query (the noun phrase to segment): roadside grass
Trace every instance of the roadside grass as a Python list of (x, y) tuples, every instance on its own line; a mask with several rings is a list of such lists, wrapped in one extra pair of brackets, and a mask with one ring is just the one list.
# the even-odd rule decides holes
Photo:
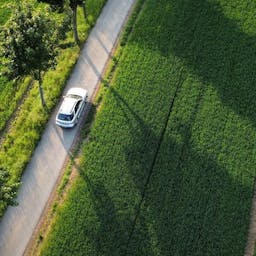
[[(5, 128), (7, 123), (17, 106), (20, 102), (23, 96), (29, 87), (31, 85), (32, 81), (29, 77), (21, 79), (15, 82), (11, 81), (8, 81), (3, 75), (0, 79), (0, 84), (3, 86), (0, 90), (1, 91), (0, 96), (0, 100), (1, 104), (0, 109), (0, 134), (2, 134)], [(17, 86), (18, 83), (18, 88)]]
[(146, 0), (140, 14), (124, 48), (110, 84), (100, 98), (102, 104), (97, 112), (94, 124), (89, 134), (89, 141), (83, 145), (83, 157), (80, 174), (71, 189), (65, 203), (56, 208), (56, 216), (50, 234), (45, 238), (39, 255), (155, 255), (227, 255), (244, 255), (255, 176), (256, 153), (255, 146), (256, 137), (255, 128), (255, 48), (256, 34), (254, 12), (256, 8), (254, 1), (246, 4), (239, 1), (188, 1)]
[[(51, 111), (57, 103), (66, 82), (78, 57), (80, 49), (73, 42), (72, 32), (70, 32), (63, 43), (66, 47), (58, 49), (57, 66), (55, 70), (50, 70), (44, 74), (43, 85), (47, 105), (49, 112), (45, 112), (42, 108), (39, 96), (37, 83), (35, 81), (33, 86), (29, 91), (24, 102), (20, 107), (18, 116), (12, 122), (9, 129), (2, 139), (0, 147), (0, 166), (4, 169), (9, 171), (11, 175), (10, 182), (19, 181), (22, 174), (39, 140), (48, 119)], [(87, 2), (88, 19), (91, 20), (91, 24), (85, 23), (81, 9), (78, 10), (79, 24), (78, 28), (82, 42), (85, 41), (92, 25), (96, 20), (106, 0), (101, 0), (95, 1), (91, 0)], [(1, 217), (7, 205), (0, 204), (0, 215)], [(11, 98), (4, 97), (7, 104), (12, 105), (7, 101)], [(7, 93), (11, 93), (6, 86)], [(10, 82), (10, 88), (12, 85)], [(14, 107), (10, 112), (13, 111)]]

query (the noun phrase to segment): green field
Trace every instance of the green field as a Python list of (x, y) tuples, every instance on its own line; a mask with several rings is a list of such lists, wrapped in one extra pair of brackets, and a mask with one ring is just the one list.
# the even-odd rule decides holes
[(135, 26), (124, 48), (110, 87), (108, 87), (87, 142), (83, 147), (83, 161), (79, 177), (73, 185), (65, 203), (57, 208), (57, 216), (51, 231), (42, 246), (41, 255), (126, 255), (151, 256), (174, 255), (217, 256), (244, 255), (255, 175), (256, 155), (255, 111), (256, 105), (255, 75), (256, 53), (255, 1), (201, 0), (196, 1), (188, 0), (177, 1), (173, 0), (146, 0)]

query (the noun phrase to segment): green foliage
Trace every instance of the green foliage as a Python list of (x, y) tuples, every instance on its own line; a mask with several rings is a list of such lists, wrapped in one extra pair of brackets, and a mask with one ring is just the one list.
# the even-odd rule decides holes
[(134, 8), (133, 12), (132, 12), (128, 21), (126, 25), (126, 27), (122, 35), (121, 41), (120, 44), (122, 46), (124, 46), (130, 34), (138, 16), (138, 14), (143, 6), (144, 2), (144, 0), (138, 0), (137, 3)]
[[(63, 1), (45, 0), (37, 0), (40, 2), (45, 2), (49, 4), (54, 11), (56, 9), (61, 12), (64, 12), (66, 17), (66, 20), (69, 20), (72, 24), (75, 42), (78, 44), (76, 45), (80, 45), (80, 40), (78, 35), (77, 26), (77, 9), (80, 4), (82, 6), (84, 15), (85, 21), (87, 21), (87, 14), (86, 1), (84, 0), (70, 0), (66, 1), (62, 0)], [(67, 7), (70, 7), (71, 11), (70, 13)]]
[[(65, 4), (65, 0), (37, 0), (40, 2), (44, 2), (54, 6), (58, 6), (59, 8), (63, 8), (64, 4)], [(84, 0), (68, 0), (68, 2), (72, 9), (74, 6), (81, 5), (85, 2), (87, 1)]]
[[(17, 106), (30, 84), (30, 79), (28, 78), (17, 81), (10, 80), (4, 73), (5, 69), (3, 65), (4, 63), (4, 59), (0, 57), (0, 99), (1, 103), (0, 110), (0, 134), (1, 134), (6, 125), (8, 120)], [(0, 25), (4, 25), (10, 17), (11, 13), (12, 5), (15, 2), (12, 0), (6, 1), (0, 0)], [(0, 40), (1, 44), (6, 40), (0, 32), (1, 35)], [(1, 28), (1, 32), (2, 32), (2, 27)], [(0, 51), (1, 53), (1, 48)]]
[(219, 255), (226, 256), (244, 254), (255, 175), (256, 156), (255, 151), (256, 130), (255, 107), (255, 37), (254, 14), (256, 7), (255, 1), (204, 1), (146, 0), (134, 27), (130, 28), (131, 33), (124, 48), (110, 87), (106, 87), (107, 91), (89, 136), (89, 142), (84, 145), (81, 175), (72, 188), (65, 204), (57, 208), (57, 215), (52, 231), (43, 244), (41, 255), (138, 255), (142, 256), (185, 255)]
[(47, 107), (43, 95), (42, 82), (42, 72), (43, 72), (56, 65), (55, 58), (56, 54), (55, 49), (55, 45), (57, 42), (54, 33), (55, 31), (53, 21), (42, 14), (33, 14), (32, 10), (32, 6), (28, 5), (23, 6), (19, 5), (18, 6), (3, 32), (5, 40), (1, 47), (3, 50), (4, 63), (8, 69), (8, 74), (10, 78), (17, 78), (26, 75), (30, 75), (39, 82), (39, 92), (43, 107)]
[(57, 9), (62, 10), (64, 6), (64, 2), (66, 1), (63, 0), (37, 0), (38, 2), (42, 2), (50, 4), (53, 8), (54, 11), (55, 7)]
[[(0, 86), (2, 82), (3, 88), (0, 89), (0, 99), (1, 103), (0, 108), (0, 134), (2, 134), (2, 132), (6, 126), (7, 122), (19, 103), (20, 103), (20, 100), (29, 87), (31, 83), (31, 78), (27, 77), (26, 78), (15, 81), (8, 81), (6, 77), (3, 76), (0, 80)], [(17, 87), (17, 83), (19, 84)]]
[[(13, 184), (18, 182), (39, 140), (50, 114), (43, 111), (38, 94), (37, 82), (36, 81), (29, 91), (25, 100), (18, 110), (19, 114), (11, 123), (11, 127), (1, 139), (0, 146), (0, 168), (8, 171), (10, 175), (8, 178), (8, 184)], [(57, 63), (56, 69), (45, 72), (43, 79), (43, 86), (48, 109), (52, 110), (58, 101), (66, 82), (79, 55), (79, 48), (72, 44), (72, 36), (68, 32), (66, 39), (60, 42), (62, 48), (58, 50)], [(6, 85), (4, 82), (1, 89), (1, 78), (0, 81), (0, 97), (1, 101), (0, 122), (0, 126), (4, 127), (6, 121), (16, 106), (22, 94), (31, 82), (31, 78), (27, 77), (26, 79), (17, 82), (17, 87), (10, 82)], [(91, 0), (87, 2), (91, 5), (88, 9), (89, 14), (93, 21), (95, 21), (101, 10), (106, 0)], [(90, 26), (85, 24), (83, 19), (83, 24), (79, 26), (79, 30), (83, 36), (82, 38), (83, 42), (88, 36)], [(2, 216), (7, 205), (0, 200), (0, 216)], [(52, 15), (55, 20), (58, 20), (59, 24), (62, 23), (61, 14), (55, 14), (58, 16)], [(79, 21), (80, 19), (80, 9), (79, 11)]]
[(55, 48), (56, 40), (54, 37), (54, 26), (52, 21), (43, 14), (32, 14), (32, 6), (27, 5), (22, 7), (19, 4), (17, 8), (14, 12), (3, 33), (5, 39), (2, 45), (3, 49), (3, 55), (5, 58), (5, 62), (10, 72), (11, 77), (17, 77), (27, 75), (33, 75), (36, 80), (40, 80), (37, 75), (39, 71), (46, 71), (49, 67), (53, 67), (55, 64)]
[(10, 4), (14, 3), (16, 1), (14, 0), (7, 0), (9, 1), (4, 0), (0, 0), (0, 26), (5, 24), (5, 22), (9, 19), (11, 12), (11, 8)]
[(16, 183), (8, 184), (10, 173), (2, 168), (0, 168), (0, 199), (3, 204), (10, 205), (16, 205), (15, 199), (18, 186), (19, 186), (19, 183)]

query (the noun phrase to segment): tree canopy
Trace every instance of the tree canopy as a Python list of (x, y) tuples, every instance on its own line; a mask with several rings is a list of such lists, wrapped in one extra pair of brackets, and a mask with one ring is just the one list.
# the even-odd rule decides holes
[(8, 171), (5, 170), (0, 167), (0, 201), (8, 205), (16, 205), (15, 196), (16, 198), (17, 189), (19, 185), (19, 183), (14, 183), (10, 184), (8, 183), (9, 177), (10, 176)]
[[(61, 8), (63, 7), (65, 2), (67, 1), (63, 0), (37, 0), (40, 2), (48, 3), (48, 4), (56, 6)], [(83, 0), (70, 0), (68, 1), (70, 6), (72, 9), (76, 7), (78, 5), (82, 6), (83, 5), (85, 1)]]
[(5, 59), (5, 63), (10, 77), (14, 78), (26, 75), (32, 75), (35, 79), (39, 81), (39, 88), (42, 104), (45, 105), (41, 84), (41, 73), (54, 66), (55, 64), (55, 42), (56, 40), (54, 36), (55, 30), (52, 21), (42, 13), (33, 14), (31, 6), (27, 5), (24, 7), (18, 6), (9, 22), (7, 24), (3, 32), (4, 36), (3, 49), (3, 55)]
[(72, 23), (74, 38), (75, 42), (79, 45), (80, 45), (79, 34), (78, 36), (77, 25), (77, 8), (78, 6), (82, 6), (85, 20), (87, 20), (86, 2), (85, 0), (39, 0), (37, 1), (47, 3), (54, 7), (55, 10), (56, 8), (59, 10), (64, 11), (64, 6), (67, 5), (69, 6), (72, 11)]

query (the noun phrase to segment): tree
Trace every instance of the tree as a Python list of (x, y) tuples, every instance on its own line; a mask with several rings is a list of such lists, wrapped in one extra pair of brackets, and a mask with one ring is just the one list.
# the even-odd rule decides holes
[(87, 16), (86, 1), (84, 0), (79, 1), (82, 2), (80, 4), (82, 7), (85, 21), (87, 22), (88, 20)]
[(64, 5), (66, 0), (37, 0), (38, 2), (42, 2), (47, 3), (51, 6), (53, 10), (57, 10), (61, 12), (63, 12)]
[(72, 25), (74, 37), (74, 39), (78, 46), (79, 44), (80, 46), (80, 41), (77, 28), (77, 8), (78, 6), (82, 6), (83, 11), (85, 20), (86, 22), (87, 20), (86, 1), (84, 0), (37, 0), (40, 2), (45, 2), (51, 5), (53, 8), (54, 9), (58, 8), (58, 10), (62, 10), (63, 12), (65, 4), (68, 4), (72, 12)]
[(46, 108), (42, 85), (42, 73), (56, 65), (55, 59), (56, 53), (54, 49), (54, 46), (56, 42), (54, 35), (54, 29), (53, 22), (43, 14), (33, 14), (31, 6), (27, 5), (23, 7), (19, 5), (14, 12), (14, 14), (3, 31), (5, 40), (3, 44), (3, 55), (5, 59), (5, 63), (8, 69), (8, 73), (11, 78), (15, 78), (30, 74), (34, 79), (38, 81), (39, 87), (39, 93), (43, 107)]
[(15, 200), (16, 195), (17, 193), (17, 189), (20, 183), (14, 183), (10, 184), (8, 183), (9, 177), (9, 172), (0, 167), (0, 202), (2, 202), (8, 205), (15, 205), (17, 204)]
[(74, 37), (74, 39), (78, 46), (79, 44), (80, 46), (80, 40), (78, 35), (77, 26), (77, 10), (78, 2), (80, 1), (76, 0), (70, 0), (70, 7), (72, 11), (72, 22)]

